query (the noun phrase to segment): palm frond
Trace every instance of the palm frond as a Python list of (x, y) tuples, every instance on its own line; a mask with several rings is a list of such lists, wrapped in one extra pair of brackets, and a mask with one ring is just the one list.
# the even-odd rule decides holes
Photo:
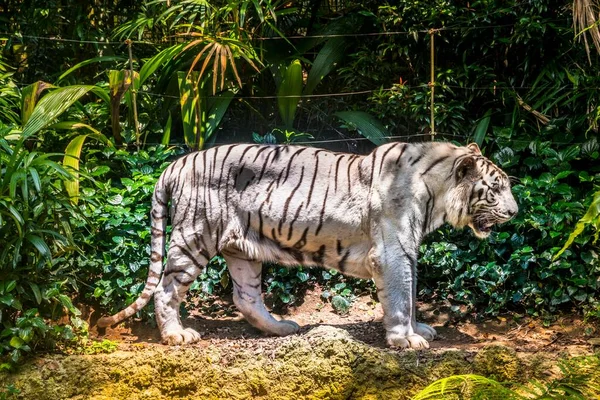
[(433, 400), (451, 398), (494, 398), (510, 400), (511, 399), (522, 399), (524, 398), (505, 387), (500, 383), (492, 379), (483, 376), (470, 374), (464, 375), (457, 375), (435, 381), (417, 394), (412, 400)]
[(584, 43), (590, 64), (592, 63), (590, 53), (590, 47), (588, 43), (588, 36), (589, 36), (597, 52), (600, 54), (600, 19), (598, 18), (600, 9), (600, 3), (596, 0), (573, 0), (573, 21), (576, 37), (583, 38)]

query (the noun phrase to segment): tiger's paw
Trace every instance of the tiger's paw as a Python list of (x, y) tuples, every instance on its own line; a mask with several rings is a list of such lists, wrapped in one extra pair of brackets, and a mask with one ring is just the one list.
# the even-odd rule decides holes
[(197, 342), (201, 340), (201, 335), (196, 331), (190, 328), (182, 329), (170, 330), (162, 334), (162, 343), (169, 345), (176, 345), (189, 344)]
[(413, 334), (406, 336), (388, 332), (387, 337), (387, 342), (389, 346), (398, 348), (427, 349), (429, 348), (429, 344), (427, 340), (418, 334)]
[(277, 323), (271, 333), (278, 336), (285, 336), (297, 333), (301, 327), (293, 321), (289, 320), (281, 320), (277, 322)]
[(437, 333), (435, 329), (426, 324), (417, 322), (416, 331), (417, 334), (423, 336), (426, 340), (430, 341), (434, 340), (437, 336)]

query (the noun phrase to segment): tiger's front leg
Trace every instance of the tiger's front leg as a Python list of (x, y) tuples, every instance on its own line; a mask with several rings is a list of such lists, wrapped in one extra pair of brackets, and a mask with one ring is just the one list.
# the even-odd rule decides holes
[(384, 323), (386, 330), (387, 344), (394, 347), (419, 349), (430, 348), (427, 340), (432, 340), (436, 335), (435, 330), (427, 325), (416, 322), (416, 251), (410, 251), (418, 246), (406, 246), (396, 239), (380, 244), (371, 257), (373, 277), (378, 290), (378, 296), (384, 310)]

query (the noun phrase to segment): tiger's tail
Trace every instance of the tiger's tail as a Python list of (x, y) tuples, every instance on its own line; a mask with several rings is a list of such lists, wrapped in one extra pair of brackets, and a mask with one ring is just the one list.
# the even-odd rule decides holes
[(166, 238), (166, 228), (168, 213), (168, 205), (169, 193), (165, 184), (165, 174), (163, 173), (157, 182), (152, 199), (151, 218), (151, 259), (148, 276), (143, 290), (139, 297), (129, 306), (112, 316), (100, 318), (97, 322), (97, 326), (101, 328), (115, 325), (120, 322), (133, 315), (146, 306), (154, 293), (160, 280), (163, 268), (162, 259), (163, 261)]

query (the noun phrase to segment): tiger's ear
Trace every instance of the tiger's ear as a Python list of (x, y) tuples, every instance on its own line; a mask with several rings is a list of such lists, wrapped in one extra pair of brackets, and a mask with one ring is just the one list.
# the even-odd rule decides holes
[(474, 157), (470, 156), (466, 156), (459, 162), (456, 168), (455, 177), (457, 182), (461, 182), (464, 178), (472, 178), (477, 175), (476, 170), (476, 162)]
[(468, 148), (476, 153), (476, 154), (481, 155), (481, 152), (479, 146), (478, 147), (477, 143), (473, 142), (473, 143), (468, 144), (467, 147)]

